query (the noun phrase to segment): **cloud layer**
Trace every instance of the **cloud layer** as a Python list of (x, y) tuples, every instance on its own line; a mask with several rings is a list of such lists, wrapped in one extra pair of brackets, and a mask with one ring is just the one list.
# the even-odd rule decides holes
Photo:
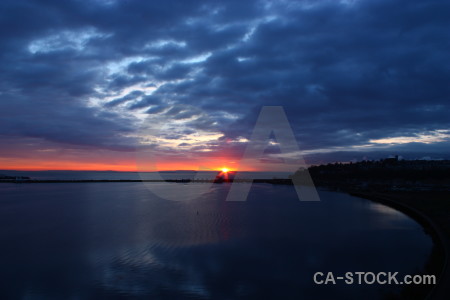
[[(283, 105), (301, 148), (308, 154), (326, 153), (322, 161), (335, 160), (331, 153), (340, 151), (363, 152), (376, 151), (410, 153), (430, 153), (446, 157), (449, 125), (450, 65), (448, 58), (450, 17), (450, 3), (444, 0), (418, 1), (389, 0), (317, 1), (210, 1), (200, 4), (196, 1), (91, 1), (87, 4), (81, 1), (7, 1), (1, 1), (0, 36), (0, 141), (39, 139), (35, 151), (47, 143), (54, 148), (104, 149), (114, 152), (132, 151), (144, 141), (167, 153), (183, 153), (189, 156), (215, 156), (240, 157), (262, 105)], [(142, 135), (142, 122), (161, 124), (158, 136)]]

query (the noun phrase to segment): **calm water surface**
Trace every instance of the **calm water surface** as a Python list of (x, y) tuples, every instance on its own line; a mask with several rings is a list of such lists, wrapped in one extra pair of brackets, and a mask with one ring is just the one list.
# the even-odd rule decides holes
[[(169, 201), (156, 197), (143, 183), (62, 183), (58, 184), (0, 184), (0, 292), (3, 299), (267, 299), (380, 299), (397, 287), (381, 285), (313, 285), (313, 275), (316, 271), (343, 273), (349, 271), (396, 271), (405, 274), (421, 271), (431, 252), (432, 241), (415, 221), (388, 207), (344, 194), (322, 191), (320, 195), (322, 202), (299, 202), (292, 186), (254, 184), (247, 202), (225, 202), (229, 184), (215, 184), (198, 199), (189, 201)], [(157, 188), (164, 184), (171, 188), (179, 184), (155, 183)]]

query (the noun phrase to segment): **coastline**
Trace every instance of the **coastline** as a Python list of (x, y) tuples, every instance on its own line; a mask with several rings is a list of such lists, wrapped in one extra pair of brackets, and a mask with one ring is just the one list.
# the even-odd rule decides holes
[[(343, 191), (351, 195), (379, 203), (393, 208), (407, 215), (417, 221), (431, 237), (434, 244), (434, 248), (427, 264), (424, 268), (429, 270), (437, 276), (437, 283), (430, 289), (426, 287), (420, 292), (428, 291), (424, 295), (426, 300), (447, 299), (450, 292), (450, 270), (449, 266), (450, 252), (450, 241), (449, 228), (445, 229), (436, 218), (433, 214), (425, 211), (419, 206), (411, 202), (411, 192), (399, 192), (395, 193), (389, 192), (374, 192), (351, 190)], [(421, 286), (405, 286), (404, 292), (415, 296)], [(415, 193), (415, 197), (420, 196)]]

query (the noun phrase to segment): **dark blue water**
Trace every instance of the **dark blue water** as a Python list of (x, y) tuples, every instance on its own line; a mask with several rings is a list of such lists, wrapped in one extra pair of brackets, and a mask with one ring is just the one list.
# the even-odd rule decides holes
[[(398, 287), (383, 285), (313, 285), (313, 275), (316, 271), (341, 273), (349, 271), (396, 271), (405, 274), (421, 271), (431, 251), (431, 240), (417, 223), (395, 210), (361, 199), (333, 192), (320, 191), (321, 203), (299, 202), (292, 186), (254, 184), (247, 202), (225, 202), (229, 184), (215, 184), (199, 199), (179, 202), (164, 200), (155, 196), (143, 183), (110, 183), (8, 184), (0, 184), (0, 290), (2, 299), (319, 299), (383, 299), (387, 292), (398, 291)], [(176, 184), (164, 183), (170, 188)]]

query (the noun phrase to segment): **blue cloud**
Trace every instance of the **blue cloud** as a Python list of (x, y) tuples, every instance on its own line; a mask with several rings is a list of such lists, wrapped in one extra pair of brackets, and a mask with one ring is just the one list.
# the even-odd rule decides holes
[[(250, 1), (210, 1), (200, 4), (195, 1), (118, 1), (110, 5), (94, 2), (88, 6), (78, 1), (6, 1), (0, 4), (2, 30), (0, 56), (0, 134), (4, 136), (35, 137), (58, 143), (124, 149), (130, 144), (130, 134), (136, 131), (137, 112), (163, 116), (168, 120), (185, 120), (188, 132), (199, 130), (221, 132), (227, 140), (249, 135), (262, 105), (283, 105), (302, 149), (309, 150), (342, 147), (350, 149), (386, 137), (403, 136), (449, 128), (449, 123), (450, 67), (447, 59), (450, 18), (450, 2), (441, 0), (421, 1), (392, 0), (340, 2), (336, 1)], [(414, 152), (419, 149), (447, 151), (439, 144), (410, 143), (397, 150)]]

